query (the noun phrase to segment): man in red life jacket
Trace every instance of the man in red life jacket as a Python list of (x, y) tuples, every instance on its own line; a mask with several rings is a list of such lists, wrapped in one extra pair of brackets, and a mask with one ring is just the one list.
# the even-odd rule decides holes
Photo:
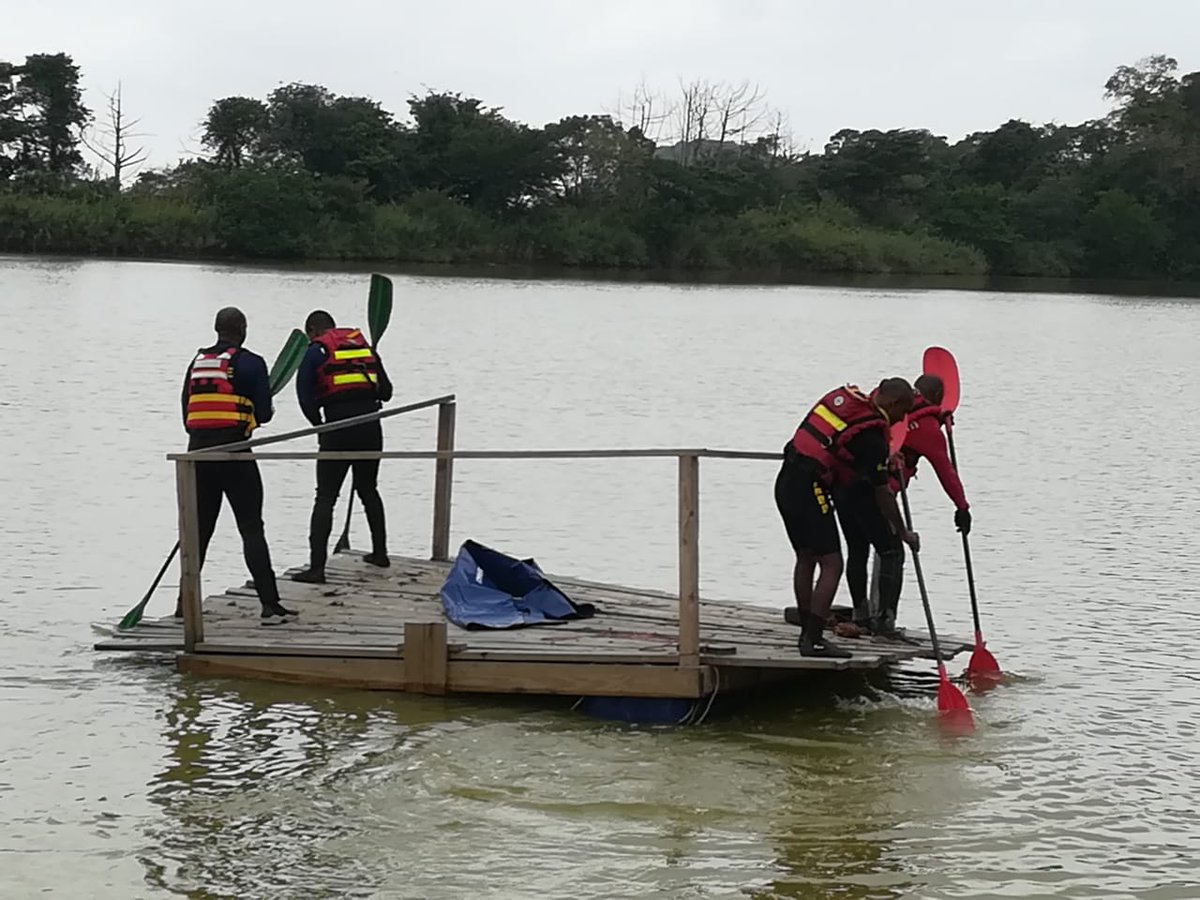
[[(951, 417), (940, 409), (945, 389), (942, 381), (937, 375), (923, 374), (915, 382), (917, 393), (913, 408), (908, 415), (908, 428), (899, 456), (906, 487), (915, 476), (917, 465), (921, 458), (928, 459), (944, 491), (955, 507), (954, 522), (957, 530), (965, 534), (970, 534), (972, 519), (962, 483), (950, 457), (943, 427)], [(890, 623), (894, 627), (896, 608), (880, 604), (876, 586), (879, 576), (880, 559), (876, 556), (874, 573), (876, 581), (871, 590), (885, 628)], [(856, 555), (852, 551), (848, 553), (847, 581), (851, 584), (852, 595), (856, 587), (850, 570), (856, 565)], [(865, 582), (866, 548), (862, 547), (861, 576), (854, 576)], [(892, 491), (899, 492), (898, 474), (894, 471), (890, 480)]]
[[(775, 500), (796, 556), (793, 586), (802, 628), (799, 646), (801, 655), (846, 658), (852, 654), (823, 639), (823, 630), (844, 567), (830, 492), (841, 492), (853, 506), (847, 513), (870, 521), (873, 536), (886, 529), (876, 527), (872, 515), (886, 526), (887, 536), (878, 535), (882, 551), (891, 554), (900, 541), (919, 547), (918, 535), (906, 530), (887, 480), (889, 424), (902, 418), (913, 404), (913, 388), (902, 378), (889, 378), (867, 396), (850, 384), (827, 393), (805, 416), (784, 451), (784, 461), (775, 483)], [(814, 587), (813, 575), (820, 570)]]
[[(188, 451), (240, 442), (250, 437), (253, 430), (273, 418), (273, 404), (266, 362), (261, 357), (243, 348), (248, 325), (242, 311), (228, 306), (217, 313), (215, 321), (217, 343), (199, 350), (186, 371), (181, 397), (184, 428), (189, 435)], [(242, 539), (244, 557), (262, 606), (261, 621), (264, 625), (279, 624), (296, 617), (296, 613), (281, 605), (264, 530), (262, 511), (264, 497), (262, 480), (251, 451), (245, 449), (246, 461), (197, 463), (196, 480), (200, 563), (202, 567), (218, 519), (223, 497), (229, 501)], [(177, 600), (176, 617), (183, 615)]]
[[(393, 388), (380, 359), (358, 329), (336, 328), (332, 316), (322, 309), (310, 313), (304, 326), (311, 344), (297, 372), (296, 393), (303, 413), (313, 425), (325, 424), (372, 413), (392, 398)], [(377, 486), (380, 460), (318, 460), (316, 467), (316, 496), (310, 522), (310, 567), (292, 576), (294, 580), (309, 583), (324, 583), (329, 539), (333, 522), (334, 506), (348, 471), (353, 470), (352, 489), (358, 494), (367, 517), (372, 539), (372, 552), (362, 557), (366, 562), (379, 567), (389, 567), (384, 508)], [(319, 449), (323, 451), (383, 450), (383, 434), (379, 420), (319, 434)]]

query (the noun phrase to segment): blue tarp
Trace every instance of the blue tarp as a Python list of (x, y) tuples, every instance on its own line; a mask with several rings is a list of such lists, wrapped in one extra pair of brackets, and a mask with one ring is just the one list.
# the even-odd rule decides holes
[(547, 579), (533, 559), (519, 560), (469, 540), (461, 546), (454, 564), (440, 591), (444, 612), (450, 621), (462, 627), (500, 629), (565, 621), (593, 616), (596, 608), (591, 604), (573, 602)]

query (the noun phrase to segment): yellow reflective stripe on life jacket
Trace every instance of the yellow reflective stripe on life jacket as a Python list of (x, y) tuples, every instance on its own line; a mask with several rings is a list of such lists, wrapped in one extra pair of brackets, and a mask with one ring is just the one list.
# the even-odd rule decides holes
[(334, 352), (334, 360), (369, 358), (372, 354), (370, 348), (360, 348), (362, 349), (338, 350)]
[(847, 427), (847, 423), (831, 411), (823, 404), (818, 404), (814, 409), (814, 413), (818, 416), (838, 432), (845, 430)]
[(332, 377), (332, 383), (335, 385), (354, 383), (377, 383), (377, 376), (373, 373), (348, 373), (346, 374), (337, 374)]
[(201, 421), (255, 422), (253, 413), (245, 412), (215, 411), (196, 411), (194, 412), (189, 412), (187, 417), (189, 421), (195, 420)]
[(198, 393), (189, 395), (188, 401), (190, 405), (194, 403), (233, 403), (245, 406), (252, 407), (253, 403), (250, 399), (237, 394), (207, 393)]

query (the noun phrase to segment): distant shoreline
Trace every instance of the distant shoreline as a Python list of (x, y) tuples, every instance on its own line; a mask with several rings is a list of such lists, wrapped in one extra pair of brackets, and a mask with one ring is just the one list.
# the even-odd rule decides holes
[(786, 287), (803, 286), (893, 290), (1100, 295), (1188, 299), (1200, 299), (1200, 282), (1163, 279), (1121, 279), (996, 275), (957, 275), (906, 273), (840, 273), (761, 269), (731, 269), (606, 268), (544, 264), (446, 262), (442, 263), (382, 260), (352, 261), (334, 259), (276, 260), (219, 255), (193, 256), (143, 256), (100, 254), (0, 252), (0, 266), (7, 260), (41, 260), (57, 262), (113, 262), (221, 266), (239, 269), (285, 272), (370, 273), (446, 278), (645, 284), (665, 284), (702, 287)]

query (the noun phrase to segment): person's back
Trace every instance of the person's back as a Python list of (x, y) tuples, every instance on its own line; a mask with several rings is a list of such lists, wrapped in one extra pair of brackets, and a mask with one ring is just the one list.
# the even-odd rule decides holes
[[(229, 306), (216, 313), (217, 342), (198, 351), (186, 370), (181, 398), (181, 410), (190, 450), (199, 450), (238, 442), (250, 437), (253, 431), (273, 418), (273, 405), (266, 363), (261, 357), (243, 348), (247, 327), (245, 316), (237, 309)], [(259, 470), (248, 448), (245, 461), (225, 462), (200, 462), (195, 466), (200, 559), (202, 566), (217, 523), (223, 498), (229, 500), (242, 540), (244, 557), (260, 599), (263, 624), (279, 624), (297, 615), (281, 605), (262, 520), (263, 487)], [(182, 612), (177, 602), (176, 616)]]
[[(378, 411), (392, 396), (394, 390), (377, 352), (370, 347), (359, 328), (337, 328), (332, 316), (322, 309), (309, 314), (304, 327), (311, 343), (296, 376), (297, 399), (304, 415), (314, 426), (342, 421)], [(361, 499), (372, 536), (372, 552), (362, 558), (369, 563), (383, 567), (390, 565), (387, 549), (385, 512), (377, 485), (380, 460), (319, 460), (316, 465), (316, 496), (310, 522), (310, 568), (292, 576), (295, 581), (323, 584), (335, 503), (348, 471), (353, 469), (352, 487)], [(376, 420), (322, 433), (317, 437), (320, 451), (381, 451), (383, 447), (382, 425)]]
[(181, 400), (183, 421), (188, 437), (188, 450), (195, 450), (242, 441), (249, 437), (255, 428), (271, 421), (274, 412), (265, 362), (262, 357), (237, 345), (227, 338), (199, 350), (186, 371)]

